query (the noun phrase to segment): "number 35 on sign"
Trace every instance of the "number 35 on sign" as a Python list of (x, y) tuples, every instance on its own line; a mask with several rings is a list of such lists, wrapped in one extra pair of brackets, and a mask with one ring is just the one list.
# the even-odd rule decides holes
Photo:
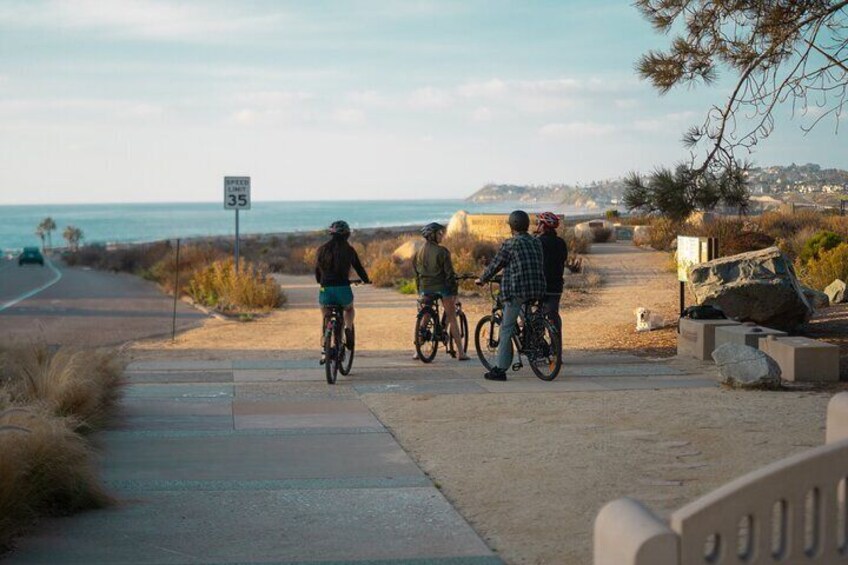
[(249, 210), (251, 206), (250, 201), (250, 177), (244, 177), (228, 176), (224, 178), (224, 209), (237, 209)]

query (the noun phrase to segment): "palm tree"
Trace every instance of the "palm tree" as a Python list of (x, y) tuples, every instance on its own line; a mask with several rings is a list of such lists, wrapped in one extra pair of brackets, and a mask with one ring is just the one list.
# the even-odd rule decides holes
[(78, 251), (80, 241), (83, 239), (84, 235), (83, 231), (81, 229), (71, 225), (68, 225), (63, 232), (63, 237), (68, 243), (68, 247), (73, 251)]
[[(52, 247), (52, 231), (56, 231), (57, 227), (55, 222), (52, 218), (48, 216), (43, 219), (39, 225), (39, 229), (46, 233), (48, 240), (50, 249)], [(42, 239), (43, 242), (43, 236)]]
[(44, 229), (41, 224), (39, 224), (36, 229), (35, 234), (40, 238), (42, 246), (42, 251), (46, 250), (45, 249), (45, 240), (46, 232)]

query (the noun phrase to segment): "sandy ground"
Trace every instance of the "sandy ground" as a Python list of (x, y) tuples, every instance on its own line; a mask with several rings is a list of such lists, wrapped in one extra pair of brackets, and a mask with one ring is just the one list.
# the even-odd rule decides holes
[[(594, 246), (589, 257), (590, 268), (600, 273), (604, 281), (601, 288), (584, 291), (568, 291), (563, 299), (564, 341), (566, 350), (623, 350), (650, 355), (670, 353), (669, 340), (674, 340), (669, 332), (635, 333), (635, 309), (641, 306), (659, 311), (671, 319), (677, 301), (675, 277), (667, 270), (667, 254), (638, 249), (628, 244), (603, 244)], [(201, 328), (180, 334), (174, 343), (169, 339), (141, 342), (133, 346), (133, 355), (148, 357), (159, 355), (220, 359), (259, 356), (267, 358), (317, 355), (320, 348), (320, 313), (316, 306), (318, 288), (309, 276), (280, 276), (280, 280), (289, 301), (285, 309), (249, 322), (209, 320)], [(401, 295), (389, 289), (359, 287), (355, 289), (357, 309), (358, 351), (412, 351), (412, 338), (416, 304), (414, 297)], [(478, 319), (490, 311), (490, 301), (482, 297), (464, 297), (463, 302), (472, 330)]]
[(483, 537), (510, 564), (591, 564), (592, 525), (595, 516), (604, 503), (622, 496), (632, 496), (663, 515), (735, 477), (790, 454), (822, 443), (825, 408), (830, 395), (807, 393), (746, 393), (709, 389), (633, 391), (595, 393), (455, 395), (428, 396), (368, 395), (365, 401)]

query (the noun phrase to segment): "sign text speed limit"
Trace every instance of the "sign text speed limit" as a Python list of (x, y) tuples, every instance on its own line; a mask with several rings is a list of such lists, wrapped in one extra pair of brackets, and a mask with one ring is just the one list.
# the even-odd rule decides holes
[(251, 209), (250, 192), (250, 177), (240, 177), (228, 176), (224, 178), (224, 209), (247, 210)]

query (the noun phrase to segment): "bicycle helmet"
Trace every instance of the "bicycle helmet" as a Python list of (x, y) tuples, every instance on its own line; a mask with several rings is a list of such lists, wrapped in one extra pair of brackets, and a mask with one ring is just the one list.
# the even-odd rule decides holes
[(517, 233), (527, 232), (530, 226), (530, 219), (528, 214), (522, 210), (516, 210), (509, 215), (508, 222), (509, 225), (512, 230)]
[(551, 212), (543, 212), (537, 215), (537, 227), (541, 230), (548, 230), (555, 231), (559, 227), (560, 223), (560, 218), (555, 214)]
[(421, 233), (424, 238), (430, 241), (435, 240), (437, 234), (445, 230), (445, 226), (435, 222), (433, 222), (426, 225), (421, 229)]
[(335, 236), (346, 237), (350, 235), (351, 231), (349, 224), (345, 221), (341, 220), (337, 220), (330, 225), (328, 230), (330, 235)]

